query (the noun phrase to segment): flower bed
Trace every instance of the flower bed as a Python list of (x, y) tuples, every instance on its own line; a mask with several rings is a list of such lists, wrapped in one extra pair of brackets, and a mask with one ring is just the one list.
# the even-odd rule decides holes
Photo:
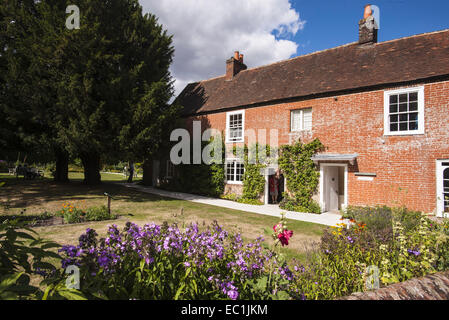
[(326, 230), (319, 248), (304, 265), (288, 264), (277, 248), (288, 245), (293, 235), (287, 228), (286, 221), (282, 218), (281, 222), (273, 227), (272, 237), (276, 240), (274, 247), (269, 248), (263, 244), (263, 238), (244, 244), (240, 234), (230, 234), (216, 224), (201, 232), (196, 224), (181, 230), (176, 226), (149, 224), (141, 227), (129, 222), (122, 231), (115, 226), (110, 227), (105, 238), (100, 239), (94, 230), (89, 229), (80, 237), (78, 246), (64, 246), (61, 250), (64, 256), (63, 267), (74, 264), (81, 268), (82, 293), (89, 298), (102, 297), (112, 299), (284, 299), (332, 299), (367, 290), (376, 280), (370, 272), (377, 269), (380, 287), (435, 272), (449, 269), (449, 223), (436, 225), (422, 215), (417, 215), (413, 218), (402, 219), (400, 210), (392, 210), (392, 225), (379, 229), (384, 224), (374, 224), (352, 219), (349, 224), (344, 223)]
[(91, 207), (86, 209), (82, 209), (71, 203), (69, 202), (63, 204), (63, 207), (60, 211), (56, 212), (56, 216), (62, 217), (65, 223), (78, 223), (91, 221), (95, 221), (112, 220), (117, 218), (117, 215), (110, 213), (106, 206), (95, 207)]
[(95, 230), (89, 229), (80, 237), (78, 246), (68, 245), (60, 250), (64, 257), (62, 266), (76, 265), (80, 267), (84, 294), (89, 298), (104, 297), (112, 299), (260, 299), (289, 297), (285, 294), (291, 272), (284, 261), (273, 251), (262, 247), (262, 238), (244, 245), (240, 234), (229, 234), (216, 223), (201, 233), (194, 223), (182, 231), (176, 226), (148, 224), (142, 227), (128, 222), (122, 232), (114, 225), (110, 227), (105, 238), (99, 239)]

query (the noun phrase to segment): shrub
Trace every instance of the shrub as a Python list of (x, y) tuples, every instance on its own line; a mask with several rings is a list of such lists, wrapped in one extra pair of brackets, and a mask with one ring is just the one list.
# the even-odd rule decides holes
[(63, 204), (63, 208), (55, 214), (62, 217), (63, 217), (65, 223), (71, 224), (74, 223), (79, 223), (89, 221), (99, 221), (116, 219), (117, 216), (109, 212), (106, 206), (94, 207), (89, 208), (86, 210), (82, 210), (69, 202)]
[(315, 201), (311, 199), (307, 207), (305, 207), (301, 206), (299, 202), (295, 199), (289, 197), (287, 193), (283, 193), (284, 198), (281, 201), (279, 205), (280, 208), (289, 211), (299, 212), (314, 213), (319, 214), (321, 213), (321, 209), (319, 204)]
[(230, 194), (225, 194), (220, 196), (220, 198), (246, 204), (259, 205), (263, 205), (264, 203), (258, 199), (251, 199), (242, 197), (238, 197), (237, 195), (233, 193), (228, 193)]
[(390, 229), (392, 232), (393, 222), (393, 218), (401, 222), (402, 225), (407, 231), (416, 228), (421, 223), (421, 219), (425, 216), (421, 212), (408, 210), (406, 207), (397, 208), (393, 208), (385, 206), (368, 207), (354, 206), (348, 206), (343, 215), (344, 218), (357, 220), (356, 221), (365, 223), (369, 229), (377, 230)]
[(263, 248), (261, 238), (244, 245), (240, 234), (230, 234), (215, 223), (202, 233), (194, 223), (182, 231), (175, 225), (170, 226), (166, 223), (162, 225), (148, 224), (142, 227), (128, 222), (122, 232), (115, 225), (110, 227), (105, 238), (100, 239), (94, 230), (88, 228), (85, 234), (81, 235), (77, 246), (64, 246), (61, 250), (65, 257), (62, 263), (63, 268), (73, 264), (80, 266), (82, 290), (89, 298), (134, 299), (260, 299), (288, 297), (285, 292), (291, 273), (285, 263), (280, 262), (274, 252)]
[(85, 215), (85, 220), (88, 221), (99, 221), (117, 219), (116, 215), (109, 213), (109, 211), (107, 207), (103, 205), (104, 206), (96, 207), (92, 207), (88, 209)]

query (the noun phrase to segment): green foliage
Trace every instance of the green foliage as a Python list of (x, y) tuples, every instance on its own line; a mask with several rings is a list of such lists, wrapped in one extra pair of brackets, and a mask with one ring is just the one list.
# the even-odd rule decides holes
[(263, 204), (260, 200), (256, 199), (251, 199), (240, 197), (233, 193), (229, 193), (229, 194), (220, 195), (220, 198), (227, 200), (235, 201), (241, 203), (255, 205), (263, 205)]
[[(212, 148), (211, 150), (218, 150), (221, 148), (221, 157), (217, 157), (217, 161), (212, 160), (210, 164), (200, 163), (202, 164), (181, 164), (176, 166), (176, 177), (162, 184), (160, 188), (172, 191), (177, 191), (207, 196), (218, 197), (223, 194), (224, 190), (225, 172), (223, 162), (224, 164), (224, 141), (212, 136), (209, 142), (202, 142), (202, 151), (206, 145), (211, 144), (221, 143), (221, 147)], [(193, 147), (190, 147), (191, 153), (190, 159), (193, 159)], [(215, 156), (211, 151), (211, 157)]]
[(279, 160), (279, 165), (285, 176), (287, 183), (287, 188), (292, 195), (292, 199), (286, 193), (284, 196), (285, 200), (280, 207), (287, 210), (320, 213), (319, 205), (313, 201), (312, 196), (316, 191), (319, 181), (319, 173), (311, 159), (313, 155), (320, 151), (325, 147), (317, 138), (311, 142), (307, 144), (303, 144), (298, 140), (294, 145), (282, 145)]
[(255, 200), (259, 198), (261, 194), (263, 194), (265, 187), (265, 179), (263, 175), (261, 175), (261, 170), (266, 167), (264, 164), (256, 163), (258, 164), (249, 164), (247, 161), (245, 164), (245, 171), (243, 177), (243, 199), (251, 199)]
[[(448, 270), (449, 265), (448, 244), (448, 223), (438, 224), (433, 223), (421, 213), (414, 213), (407, 218), (403, 217), (405, 210), (401, 208), (395, 208), (388, 210), (384, 207), (378, 207), (376, 212), (384, 212), (384, 216), (391, 213), (390, 228), (380, 225), (377, 220), (364, 220), (368, 223), (352, 220), (349, 228), (343, 223), (326, 230), (321, 240), (320, 248), (304, 267), (296, 268), (294, 288), (307, 299), (333, 299), (353, 293), (367, 290), (367, 280), (370, 275), (368, 267), (378, 268), (380, 285), (384, 286), (418, 277), (438, 271)], [(362, 210), (369, 218), (374, 208)], [(355, 208), (351, 208), (350, 212), (354, 212)]]
[(262, 145), (255, 143), (249, 147), (245, 145), (242, 147), (233, 146), (233, 154), (237, 157), (244, 160), (245, 171), (243, 177), (243, 188), (242, 201), (248, 200), (246, 201), (253, 202), (250, 200), (258, 200), (265, 190), (265, 178), (261, 173), (263, 169), (267, 167), (267, 165), (275, 160), (277, 155), (277, 150), (267, 145)]
[[(24, 222), (20, 222), (16, 220), (5, 220), (0, 225), (0, 299), (40, 299), (44, 294), (41, 287), (48, 284), (50, 280), (54, 281), (60, 277), (57, 269), (49, 260), (61, 260), (61, 257), (51, 250), (60, 246), (56, 243), (44, 240), (36, 237), (36, 232), (26, 227)], [(40, 286), (38, 287), (30, 283), (32, 277), (40, 277)]]
[(79, 223), (89, 221), (95, 221), (112, 220), (117, 218), (116, 214), (109, 213), (108, 209), (105, 205), (98, 207), (91, 207), (86, 210), (83, 210), (69, 203), (63, 205), (62, 209), (55, 214), (62, 217), (63, 217), (65, 223), (71, 224), (74, 223)]
[(422, 217), (422, 213), (418, 211), (412, 211), (404, 207), (397, 208), (393, 208), (386, 206), (377, 206), (373, 207), (361, 206), (348, 206), (343, 213), (343, 217), (347, 219), (353, 219), (359, 222), (366, 224), (369, 229), (377, 230), (392, 229), (393, 223), (393, 216), (400, 221), (402, 225), (407, 231), (412, 229), (419, 225)]

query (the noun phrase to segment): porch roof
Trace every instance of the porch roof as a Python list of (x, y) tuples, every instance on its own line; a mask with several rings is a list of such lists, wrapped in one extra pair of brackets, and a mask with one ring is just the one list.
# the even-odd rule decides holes
[(354, 164), (355, 160), (357, 159), (358, 155), (357, 153), (354, 154), (318, 154), (314, 156), (310, 159), (314, 161), (314, 162), (325, 161), (337, 161), (344, 162), (348, 161), (352, 164)]

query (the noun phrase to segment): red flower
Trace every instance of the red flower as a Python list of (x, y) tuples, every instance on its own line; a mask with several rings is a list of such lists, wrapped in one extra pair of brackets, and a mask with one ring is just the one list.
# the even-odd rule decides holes
[(293, 231), (289, 230), (284, 230), (284, 232), (278, 234), (278, 238), (280, 241), (282, 245), (282, 246), (287, 245), (288, 245), (288, 241), (293, 235)]

